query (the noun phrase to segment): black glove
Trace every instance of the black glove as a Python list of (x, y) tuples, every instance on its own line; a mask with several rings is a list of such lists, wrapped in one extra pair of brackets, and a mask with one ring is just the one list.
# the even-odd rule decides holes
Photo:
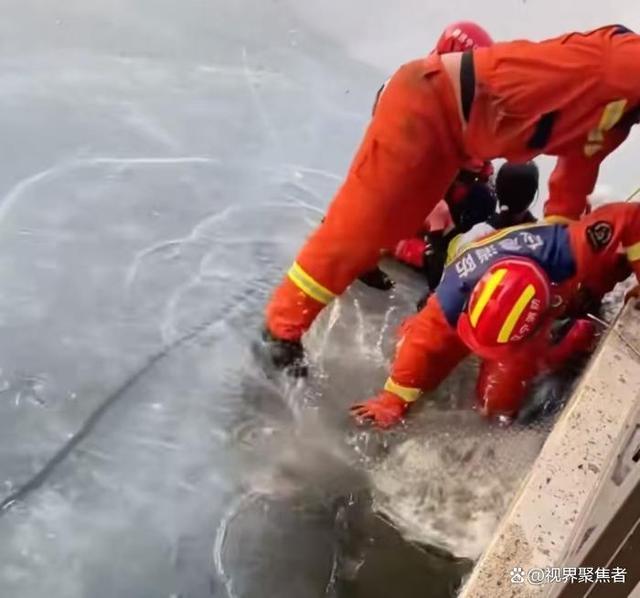
[(430, 291), (435, 290), (441, 280), (446, 260), (448, 246), (451, 236), (450, 234), (444, 234), (440, 231), (425, 234), (425, 240), (427, 243), (427, 249), (424, 256), (423, 269), (425, 276), (426, 276)]
[(260, 339), (256, 341), (252, 344), (252, 351), (256, 359), (260, 364), (269, 378), (274, 372), (282, 371), (295, 378), (306, 377), (308, 373), (308, 367), (306, 358), (303, 347), (300, 341), (292, 341), (279, 339), (274, 336), (267, 330), (263, 329)]

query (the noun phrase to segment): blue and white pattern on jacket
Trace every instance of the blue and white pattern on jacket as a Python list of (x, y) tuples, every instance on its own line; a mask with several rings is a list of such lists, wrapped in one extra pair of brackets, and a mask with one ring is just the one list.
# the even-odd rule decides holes
[(502, 259), (509, 257), (524, 257), (533, 259), (543, 268), (552, 283), (562, 283), (576, 274), (576, 264), (571, 250), (569, 234), (565, 224), (529, 224), (501, 230), (479, 241), (471, 243), (458, 254), (446, 267), (441, 281), (435, 293), (449, 323), (454, 327), (465, 306), (469, 296), (476, 284), (491, 265)]

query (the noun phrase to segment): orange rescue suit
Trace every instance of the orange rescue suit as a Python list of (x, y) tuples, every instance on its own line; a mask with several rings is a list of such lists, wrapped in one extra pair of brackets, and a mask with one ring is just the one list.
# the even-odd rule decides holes
[(325, 221), (312, 233), (266, 308), (267, 328), (276, 338), (298, 341), (325, 305), (344, 291), (355, 278), (375, 265), (381, 247), (390, 247), (414, 233), (442, 196), (470, 156), (485, 160), (502, 157), (515, 161), (525, 161), (539, 154), (559, 155), (558, 165), (551, 178), (546, 214), (574, 218), (584, 211), (587, 196), (593, 189), (601, 160), (624, 140), (636, 119), (640, 100), (640, 37), (618, 25), (583, 34), (575, 33), (539, 43), (520, 41), (505, 43), (459, 55), (432, 56), (403, 65), (388, 83), (343, 185), (330, 205)]
[[(625, 254), (627, 263), (640, 281), (640, 204), (614, 203), (598, 209), (579, 221), (566, 225), (556, 224), (534, 225), (502, 230), (481, 241), (470, 245), (472, 253), (496, 242), (511, 230), (540, 230), (542, 226), (551, 233), (555, 227), (567, 227), (568, 235), (561, 236), (568, 247), (551, 247), (551, 253), (555, 255), (567, 251), (573, 263), (572, 268), (561, 273), (546, 271), (551, 280), (555, 280), (553, 291), (558, 303), (538, 333), (513, 346), (513, 356), (523, 356), (519, 362), (527, 366), (510, 382), (526, 384), (539, 370), (535, 360), (545, 351), (551, 350), (546, 336), (553, 318), (562, 317), (570, 306), (575, 294), (582, 286), (602, 294), (629, 273), (626, 268), (621, 268), (620, 257)], [(435, 389), (453, 369), (469, 352), (458, 336), (455, 326), (455, 315), (462, 305), (454, 295), (455, 306), (443, 303), (449, 295), (435, 293), (425, 307), (405, 325), (385, 391), (395, 395), (410, 403), (417, 399), (421, 393)], [(513, 379), (518, 367), (508, 375)], [(446, 268), (456, 269), (455, 261)], [(548, 270), (548, 265), (541, 263), (543, 269)], [(502, 255), (496, 255), (494, 259), (502, 259)], [(465, 251), (459, 259), (464, 260)], [(553, 235), (540, 235), (546, 238)]]

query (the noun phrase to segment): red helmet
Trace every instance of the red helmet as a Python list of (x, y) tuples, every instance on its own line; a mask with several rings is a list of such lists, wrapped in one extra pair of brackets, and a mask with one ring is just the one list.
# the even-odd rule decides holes
[(478, 282), (471, 293), (465, 310), (458, 320), (457, 331), (464, 343), (475, 353), (484, 358), (495, 359), (504, 357), (512, 348), (511, 343), (518, 342), (531, 334), (540, 326), (551, 303), (551, 287), (547, 275), (537, 263), (529, 258), (512, 257), (499, 260), (488, 269)]
[(439, 54), (443, 54), (463, 51), (486, 47), (493, 45), (493, 41), (490, 35), (481, 27), (477, 24), (472, 22), (463, 21), (450, 24), (442, 34), (437, 43), (434, 53)]

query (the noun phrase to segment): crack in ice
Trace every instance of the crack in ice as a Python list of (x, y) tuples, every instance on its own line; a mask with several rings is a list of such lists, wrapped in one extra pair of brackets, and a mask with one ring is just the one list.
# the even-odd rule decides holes
[(198, 241), (203, 238), (211, 239), (203, 234), (203, 229), (215, 222), (226, 219), (232, 212), (238, 209), (238, 206), (230, 205), (219, 211), (209, 215), (197, 222), (188, 234), (182, 237), (162, 241), (151, 246), (143, 249), (135, 255), (127, 271), (125, 280), (127, 289), (132, 285), (136, 277), (142, 261), (146, 258), (156, 253), (161, 252), (169, 248), (178, 248), (188, 243)]
[(0, 202), (0, 223), (27, 190), (46, 179), (60, 175), (75, 169), (99, 165), (127, 165), (154, 166), (188, 164), (218, 164), (220, 160), (207, 156), (148, 157), (127, 158), (106, 156), (75, 160), (53, 166), (22, 179), (13, 185), (4, 196)]
[(237, 598), (237, 594), (234, 591), (232, 578), (227, 575), (223, 560), (223, 552), (229, 525), (240, 513), (245, 508), (254, 502), (260, 495), (254, 491), (249, 491), (236, 498), (222, 516), (220, 523), (216, 531), (215, 540), (213, 550), (213, 560), (216, 572), (221, 580), (223, 581), (226, 592), (228, 598)]

